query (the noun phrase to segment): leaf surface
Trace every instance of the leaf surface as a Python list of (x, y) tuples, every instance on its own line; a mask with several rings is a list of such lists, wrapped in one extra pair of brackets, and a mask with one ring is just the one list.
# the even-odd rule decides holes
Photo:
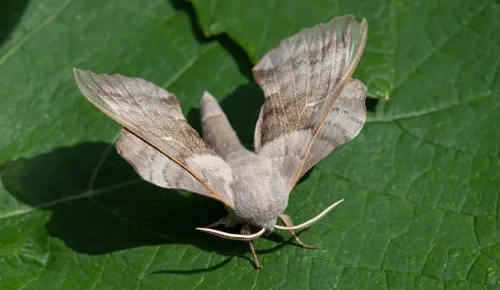
[[(0, 279), (1, 289), (307, 289), (500, 289), (500, 225), (498, 220), (500, 187), (500, 137), (498, 133), (500, 96), (500, 2), (491, 0), (433, 1), (282, 1), (192, 0), (197, 18), (185, 14), (189, 7), (179, 1), (150, 1), (146, 4), (133, 1), (36, 0), (21, 3), (7, 0), (7, 16), (2, 24), (0, 59), (0, 208)], [(380, 98), (360, 135), (319, 163), (293, 191), (287, 212), (297, 222), (304, 221), (342, 197), (346, 200), (327, 217), (300, 235), (304, 241), (321, 247), (315, 252), (294, 246), (287, 233), (277, 233), (255, 243), (265, 269), (254, 271), (246, 244), (221, 240), (195, 231), (195, 227), (213, 222), (225, 213), (220, 204), (200, 196), (157, 188), (140, 181), (129, 165), (118, 156), (112, 146), (120, 127), (85, 101), (72, 80), (71, 69), (77, 67), (100, 72), (142, 77), (175, 92), (190, 123), (199, 128), (199, 99), (205, 89), (218, 98), (244, 143), (251, 147), (254, 126), (263, 94), (250, 78), (248, 58), (254, 62), (282, 39), (301, 29), (346, 13), (367, 18), (370, 27), (367, 48), (355, 76), (368, 84), (371, 96)], [(209, 40), (198, 34), (196, 21), (206, 35), (227, 34)], [(234, 40), (244, 51), (230, 42)]]

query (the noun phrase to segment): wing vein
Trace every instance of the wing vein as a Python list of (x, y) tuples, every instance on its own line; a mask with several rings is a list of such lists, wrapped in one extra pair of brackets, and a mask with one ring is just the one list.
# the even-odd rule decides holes
[[(340, 94), (340, 93), (350, 77), (358, 62), (365, 45), (366, 33), (367, 33), (366, 29), (363, 29), (363, 34), (360, 36), (362, 41), (355, 55), (356, 56), (354, 60), (350, 62), (350, 65), (349, 65), (341, 78), (336, 90), (332, 94)], [(331, 106), (323, 117), (313, 136), (310, 141), (299, 168), (296, 173), (294, 182), (293, 182), (292, 186), (293, 188), (300, 178), (303, 169), (307, 161), (307, 159), (312, 147), (325, 122), (325, 121), (333, 109), (339, 98), (337, 98)], [(348, 29), (350, 33), (350, 23)]]
[[(290, 74), (292, 82), (293, 90), (293, 94), (294, 94), (293, 98), (295, 102), (295, 109), (297, 116), (299, 113), (299, 101), (297, 98), (296, 79), (296, 75), (294, 74), (294, 70), (292, 60), (292, 56), (290, 52), (290, 39), (287, 39), (284, 43), (284, 47), (287, 52), (288, 57), (287, 58), (287, 62), (290, 68)], [(297, 124), (292, 124), (292, 128), (293, 127), (297, 126)]]
[(173, 157), (167, 152), (163, 150), (161, 150), (156, 146), (144, 138), (137, 134), (131, 131), (129, 131), (137, 137), (151, 146), (166, 156), (171, 160), (188, 172), (188, 173), (200, 182), (206, 188), (218, 199), (223, 202), (227, 204), (227, 201), (220, 196), (206, 181), (193, 171), (183, 162), (180, 161)]
[[(143, 106), (142, 102), (138, 102), (134, 95), (133, 95), (129, 89), (125, 84), (122, 79), (120, 75), (116, 78), (118, 81), (124, 88), (128, 94), (129, 96), (129, 98), (125, 98), (130, 105), (132, 105), (133, 104), (129, 101), (132, 100), (133, 100), (135, 104), (136, 104), (142, 109), (141, 111), (146, 113), (152, 121), (153, 120), (154, 120), (153, 116), (150, 113), (148, 109)], [(140, 114), (144, 121), (147, 122), (147, 119), (141, 114)], [(114, 87), (109, 81), (107, 83)], [(145, 91), (143, 91), (144, 95), (146, 95)], [(136, 83), (137, 83), (137, 81), (133, 81)], [(116, 86), (115, 89), (116, 91)]]
[[(162, 127), (162, 123), (157, 123), (158, 114), (161, 118), (163, 111), (157, 105), (170, 105), (159, 101), (174, 96), (163, 89), (136, 78), (124, 78), (120, 75), (99, 75), (86, 71), (74, 69), (75, 78), (80, 89), (87, 99), (107, 115), (122, 125), (129, 133), (148, 146), (167, 158), (186, 172), (186, 176), (192, 176), (194, 182), (199, 183), (211, 194), (205, 194), (222, 202), (229, 207), (235, 206), (230, 198), (231, 192), (226, 192), (227, 188), (222, 188), (222, 193), (229, 195), (227, 199), (222, 197), (208, 181), (212, 182), (211, 176), (202, 163), (195, 166), (193, 170), (185, 163), (186, 157), (178, 152), (180, 147), (169, 145), (173, 140), (179, 144), (179, 140), (171, 137), (166, 143), (160, 135), (166, 134), (175, 137), (177, 130), (173, 133), (172, 126), (165, 124), (168, 128)], [(219, 168), (225, 169), (228, 165), (222, 160)], [(155, 176), (149, 176), (149, 181), (155, 184)], [(194, 142), (193, 145), (201, 145), (200, 151), (206, 144)], [(173, 108), (178, 112), (178, 103), (173, 103)], [(128, 156), (135, 154), (139, 159), (143, 152), (138, 152)], [(196, 141), (199, 136), (192, 136), (191, 142)], [(127, 159), (134, 166), (142, 164), (133, 162)], [(190, 128), (187, 122), (183, 129)], [(154, 158), (148, 162), (156, 162)], [(149, 175), (144, 175), (147, 180)], [(189, 132), (185, 130), (184, 135)], [(201, 170), (199, 174), (196, 170)]]
[[(336, 28), (337, 24), (335, 21), (333, 24), (333, 38), (332, 36), (333, 50), (334, 52), (332, 53), (331, 62), (330, 75), (328, 80), (328, 84), (326, 94), (323, 99), (323, 103), (321, 107), (323, 110), (324, 105), (327, 101), (329, 97), (331, 88), (331, 84), (333, 77), (333, 73), (335, 66), (335, 57), (338, 56), (337, 49), (338, 51), (338, 45), (337, 41), (338, 39), (337, 30)], [(341, 69), (340, 67), (339, 70)]]
[[(277, 90), (277, 94), (279, 102), (280, 105), (288, 128), (290, 128), (290, 123), (288, 119), (288, 117), (284, 108), (283, 102), (281, 97), (280, 88), (280, 84), (279, 80), (278, 80), (275, 72), (273, 70), (273, 75), (275, 83)], [(282, 125), (283, 130), (285, 129), (283, 124), (281, 120), (281, 118), (279, 118)], [(272, 64), (272, 61), (268, 55), (268, 59)]]
[(304, 32), (304, 30), (300, 31), (300, 36), (302, 36), (302, 39), (305, 45), (307, 57), (307, 68), (306, 87), (305, 92), (304, 105), (298, 117), (298, 122), (296, 123), (300, 124), (302, 116), (306, 109), (308, 104), (309, 85), (310, 73), (310, 52), (308, 42)]

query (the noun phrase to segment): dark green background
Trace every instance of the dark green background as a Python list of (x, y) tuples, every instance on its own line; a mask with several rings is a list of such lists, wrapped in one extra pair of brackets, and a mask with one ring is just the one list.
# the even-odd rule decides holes
[[(377, 0), (369, 1), (311, 0), (192, 0), (111, 1), (91, 0), (5, 0), (0, 5), (0, 166), (0, 289), (224, 289), (500, 289), (500, 224), (498, 219), (500, 186), (500, 0)], [(319, 163), (292, 193), (287, 213), (302, 222), (340, 198), (347, 200), (327, 217), (300, 235), (304, 241), (321, 246), (316, 252), (296, 247), (287, 234), (277, 233), (255, 243), (264, 268), (260, 271), (254, 270), (245, 244), (221, 240), (195, 231), (194, 227), (213, 222), (225, 213), (220, 204), (190, 193), (158, 189), (139, 180), (127, 163), (117, 156), (113, 146), (120, 128), (83, 99), (72, 79), (72, 67), (145, 78), (176, 94), (189, 121), (199, 129), (199, 99), (205, 89), (218, 98), (244, 143), (251, 148), (254, 125), (264, 97), (249, 75), (252, 64), (284, 38), (301, 29), (347, 13), (368, 19), (370, 30), (366, 49), (355, 75), (369, 86), (369, 118), (360, 136)]]

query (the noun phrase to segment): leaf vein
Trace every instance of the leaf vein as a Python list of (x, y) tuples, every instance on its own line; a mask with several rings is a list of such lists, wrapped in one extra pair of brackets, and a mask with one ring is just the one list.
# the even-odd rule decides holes
[(55, 20), (74, 0), (66, 0), (57, 8), (43, 20), (31, 30), (27, 33), (4, 54), (0, 59), (0, 66), (2, 66), (12, 55), (18, 51), (31, 39), (39, 32), (44, 28)]

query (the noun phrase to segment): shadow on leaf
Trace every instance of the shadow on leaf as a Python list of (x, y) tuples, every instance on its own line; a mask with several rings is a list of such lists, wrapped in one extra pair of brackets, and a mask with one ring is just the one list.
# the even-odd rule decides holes
[(193, 4), (185, 0), (169, 0), (172, 6), (179, 11), (188, 14), (191, 21), (191, 25), (193, 34), (200, 43), (205, 43), (215, 41), (219, 43), (232, 57), (237, 63), (240, 73), (246, 77), (249, 81), (253, 82), (253, 78), (251, 72), (253, 65), (248, 55), (242, 47), (240, 46), (225, 33), (214, 35), (206, 36), (203, 31), (199, 23)]
[[(215, 238), (196, 231), (195, 227), (214, 222), (226, 213), (221, 204), (199, 195), (159, 188), (140, 180), (131, 167), (119, 156), (111, 145), (106, 143), (86, 143), (69, 148), (58, 149), (53, 152), (31, 159), (23, 159), (11, 162), (1, 170), (2, 181), (8, 191), (20, 201), (34, 207), (52, 211), (52, 216), (45, 226), (48, 234), (61, 240), (70, 248), (77, 252), (92, 255), (98, 255), (148, 245), (177, 244), (191, 244), (206, 251), (214, 251), (220, 254), (230, 256), (247, 254), (247, 245)], [(207, 271), (215, 269), (210, 266)]]
[(27, 0), (2, 0), (2, 8), (0, 11), (0, 46), (2, 46), (8, 39), (11, 33), (21, 18), (27, 5), (29, 1)]
[(201, 269), (181, 270), (165, 270), (155, 271), (149, 274), (194, 274), (201, 273), (218, 269), (227, 264), (231, 261), (233, 257), (229, 257), (223, 261), (213, 266), (206, 268)]

